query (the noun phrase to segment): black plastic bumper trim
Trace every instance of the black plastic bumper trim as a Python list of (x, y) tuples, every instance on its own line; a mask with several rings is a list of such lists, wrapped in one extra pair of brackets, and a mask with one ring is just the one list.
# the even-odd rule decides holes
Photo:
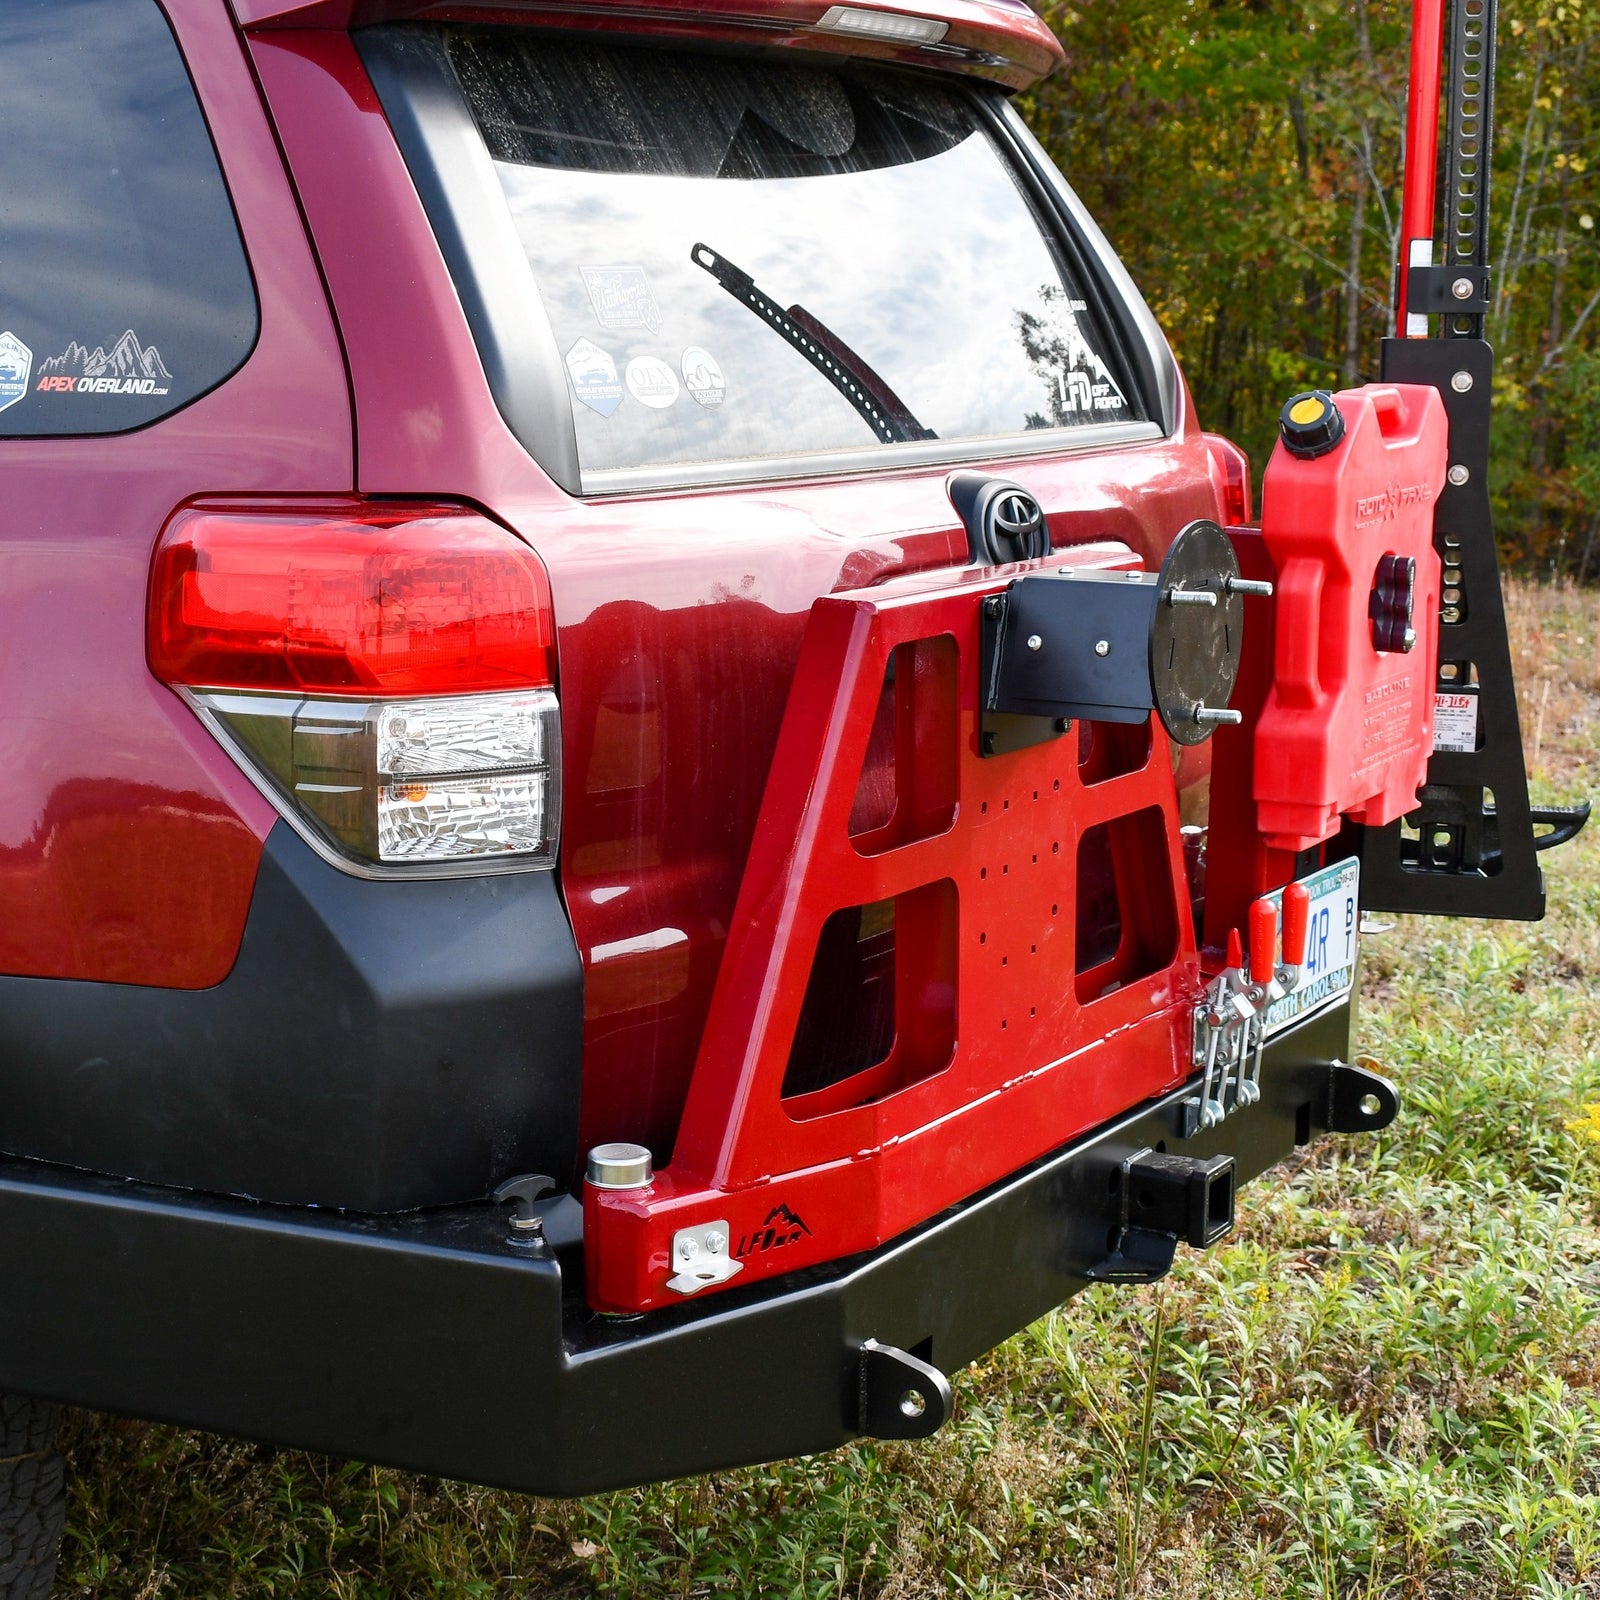
[(267, 838), (237, 961), (224, 982), (199, 991), (31, 977), (0, 976), (0, 1152), (153, 1183), (282, 1203), (390, 1212), (477, 1200), (512, 1175), (540, 1170), (567, 1185), (575, 1165), (582, 1050), (582, 970), (570, 925), (551, 872), (406, 882), (367, 881), (334, 869), (279, 820)]
[(164, 1193), (7, 1161), (0, 1169), (0, 1388), (542, 1494), (571, 1495), (834, 1448), (862, 1426), (861, 1351), (874, 1339), (938, 1370), (954, 1370), (1079, 1291), (1119, 1223), (1112, 1174), (1133, 1153), (1162, 1146), (1201, 1158), (1232, 1154), (1241, 1182), (1280, 1159), (1327, 1121), (1330, 1062), (1348, 1055), (1350, 1010), (1342, 1006), (1269, 1043), (1259, 1102), (1190, 1140), (1180, 1140), (1183, 1088), (1035, 1164), (873, 1254), (631, 1320), (597, 1318), (582, 1303), (578, 1246), (552, 1226), (558, 1256), (508, 1246), (505, 1215), (488, 1204), (403, 1218), (359, 1219)]

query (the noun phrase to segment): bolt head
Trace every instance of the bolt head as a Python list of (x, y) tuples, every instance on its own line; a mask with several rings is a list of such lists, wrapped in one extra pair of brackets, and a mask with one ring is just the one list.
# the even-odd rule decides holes
[(1450, 380), (1452, 389), (1458, 393), (1466, 393), (1472, 389), (1474, 382), (1472, 374), (1464, 370), (1454, 372)]
[(699, 1255), (699, 1245), (693, 1238), (679, 1240), (678, 1247), (679, 1256), (686, 1261), (692, 1260)]
[(1106, 657), (1110, 652), (1110, 642), (1104, 639), (1100, 639), (1093, 645), (1094, 653), (1099, 657)]
[(1465, 485), (1470, 480), (1470, 470), (1464, 465), (1459, 463), (1448, 468), (1447, 478), (1450, 484), (1457, 487)]
[(1465, 277), (1461, 277), (1452, 282), (1451, 291), (1452, 295), (1459, 300), (1465, 300), (1472, 297), (1474, 286), (1471, 280)]
[(705, 1245), (708, 1254), (719, 1255), (725, 1251), (727, 1244), (727, 1237), (719, 1232), (712, 1232), (706, 1236)]
[(1036, 652), (1042, 649), (1043, 641), (1041, 636), (1035, 633), (1028, 636), (1026, 640), (1026, 647), (1031, 651)]

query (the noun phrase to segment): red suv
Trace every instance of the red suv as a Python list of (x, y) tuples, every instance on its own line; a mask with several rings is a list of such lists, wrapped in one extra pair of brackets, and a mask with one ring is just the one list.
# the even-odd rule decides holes
[[(1395, 1113), (1389, 1085), (1346, 1066), (1359, 894), (1358, 824), (1400, 824), (1335, 797), (1327, 837), (1257, 826), (1256, 723), (1273, 696), (1272, 554), (1253, 528), (1244, 458), (1200, 431), (1169, 348), (1113, 252), (1007, 100), (1059, 62), (1053, 37), (1020, 0), (882, 6), (534, 0), (5, 0), (0, 6), (0, 140), (7, 149), (0, 324), (6, 781), (0, 795), (0, 1389), (0, 1477), (0, 1594), (44, 1593), (53, 1549), (50, 1401), (84, 1404), (547, 1493), (570, 1493), (937, 1428), (951, 1405), (944, 1375), (1094, 1278), (1142, 1280), (1230, 1226), (1233, 1186), (1321, 1130), (1379, 1128)], [(1431, 389), (1339, 399), (1351, 444), (1302, 407), (1307, 461), (1342, 447), (1416, 451), (1424, 565), (1443, 472), (1443, 414)], [(1390, 567), (1385, 603), (1409, 652), (1412, 580)]]

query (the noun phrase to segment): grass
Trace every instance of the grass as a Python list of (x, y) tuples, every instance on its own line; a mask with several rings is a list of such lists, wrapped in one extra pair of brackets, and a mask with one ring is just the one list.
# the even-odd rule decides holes
[[(1183, 1251), (1171, 1277), (1148, 1290), (1093, 1289), (958, 1376), (957, 1420), (929, 1445), (859, 1445), (834, 1455), (562, 1505), (84, 1413), (72, 1418), (67, 1439), (77, 1477), (60, 1593), (124, 1597), (277, 1596), (769, 1596), (891, 1600), (925, 1596), (1196, 1597), (1600, 1597), (1600, 828), (1546, 860), (1552, 913), (1541, 926), (1407, 922), (1368, 942), (1361, 1040), (1403, 1085), (1405, 1113), (1384, 1136), (1326, 1140), (1244, 1192), (1236, 1241), (1208, 1255)], [(1536, 793), (1550, 799), (1600, 791), (1600, 596), (1517, 585), (1509, 596)]]

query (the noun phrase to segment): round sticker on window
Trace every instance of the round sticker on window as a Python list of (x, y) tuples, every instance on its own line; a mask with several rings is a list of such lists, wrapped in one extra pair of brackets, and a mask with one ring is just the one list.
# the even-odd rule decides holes
[(702, 407), (713, 408), (721, 405), (725, 397), (725, 381), (720, 365), (710, 353), (701, 347), (693, 346), (683, 352), (681, 366), (685, 386), (693, 399)]
[(668, 363), (652, 356), (641, 356), (630, 361), (626, 369), (625, 380), (630, 393), (643, 404), (654, 409), (661, 409), (671, 406), (679, 396), (679, 384), (676, 374)]

